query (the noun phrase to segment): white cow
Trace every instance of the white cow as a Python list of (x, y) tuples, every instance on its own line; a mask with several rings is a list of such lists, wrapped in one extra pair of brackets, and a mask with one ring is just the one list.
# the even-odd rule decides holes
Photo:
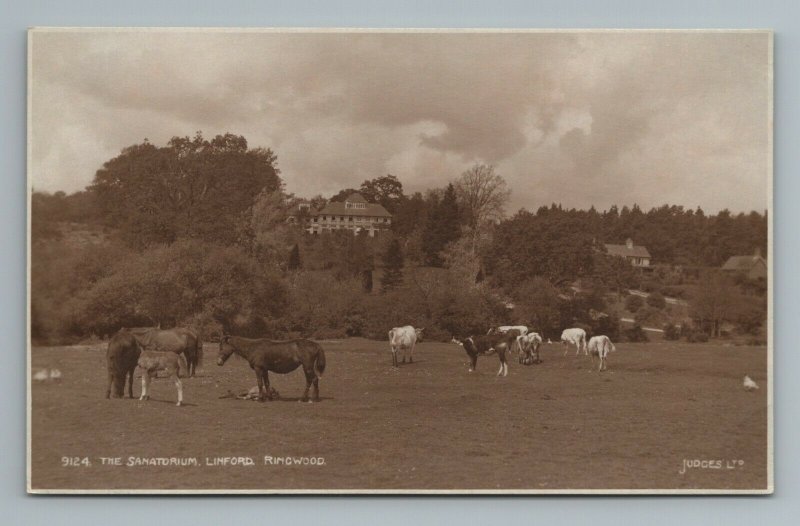
[(526, 364), (535, 363), (540, 363), (539, 352), (539, 348), (543, 341), (540, 335), (534, 332), (530, 332), (526, 334), (518, 336), (516, 340), (518, 348), (520, 353), (518, 362)]
[(589, 354), (592, 358), (592, 362), (594, 363), (594, 356), (597, 355), (600, 359), (600, 363), (598, 371), (606, 370), (607, 366), (606, 367), (607, 356), (609, 352), (615, 351), (615, 347), (609, 338), (603, 334), (598, 336), (594, 336), (588, 341), (587, 348)]
[(563, 330), (561, 337), (561, 341), (565, 348), (564, 356), (566, 356), (569, 349), (569, 344), (573, 344), (576, 345), (576, 356), (578, 355), (580, 350), (583, 349), (585, 354), (587, 353), (586, 348), (586, 333), (583, 329), (577, 328), (571, 328)]
[(394, 367), (398, 367), (397, 352), (402, 349), (403, 353), (402, 363), (406, 363), (406, 354), (408, 354), (410, 363), (413, 363), (413, 351), (417, 342), (422, 342), (423, 330), (425, 328), (417, 329), (409, 325), (401, 327), (395, 327), (388, 332)]
[(518, 330), (521, 335), (526, 335), (529, 331), (528, 327), (521, 325), (516, 326), (501, 326), (494, 328), (490, 328), (486, 335), (491, 334), (496, 332), (499, 333), (505, 333), (511, 330)]

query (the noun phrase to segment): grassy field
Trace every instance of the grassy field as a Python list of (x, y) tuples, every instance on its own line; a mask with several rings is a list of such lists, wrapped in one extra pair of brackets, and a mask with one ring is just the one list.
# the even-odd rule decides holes
[[(151, 401), (105, 399), (105, 356), (100, 347), (39, 347), (32, 350), (32, 368), (56, 367), (64, 373), (61, 382), (34, 382), (32, 389), (32, 488), (37, 489), (504, 489), (763, 489), (767, 487), (767, 348), (673, 343), (619, 344), (610, 357), (608, 372), (596, 373), (588, 357), (563, 356), (560, 346), (543, 346), (543, 364), (522, 367), (511, 359), (508, 378), (495, 377), (499, 362), (495, 356), (479, 358), (477, 371), (468, 374), (464, 350), (454, 344), (424, 343), (418, 346), (414, 363), (393, 369), (387, 343), (356, 339), (323, 343), (328, 363), (321, 385), (322, 402), (313, 404), (297, 402), (305, 384), (301, 371), (270, 377), (282, 400), (263, 403), (219, 397), (230, 391), (241, 392), (255, 385), (255, 378), (245, 361), (234, 357), (223, 367), (215, 366), (216, 346), (207, 343), (205, 364), (198, 377), (184, 380), (186, 407), (175, 407), (175, 388), (167, 379), (154, 381)], [(176, 457), (197, 459), (198, 466), (126, 466), (129, 457)], [(265, 465), (264, 457), (324, 457), (323, 465)], [(206, 458), (251, 456), (254, 466), (207, 466)], [(719, 460), (721, 467), (693, 468), (681, 474), (685, 460)], [(742, 389), (743, 374), (749, 374), (762, 388), (754, 393)], [(121, 457), (122, 466), (101, 465), (100, 457)], [(78, 466), (64, 466), (61, 457), (78, 457)], [(137, 378), (133, 394), (141, 392)]]

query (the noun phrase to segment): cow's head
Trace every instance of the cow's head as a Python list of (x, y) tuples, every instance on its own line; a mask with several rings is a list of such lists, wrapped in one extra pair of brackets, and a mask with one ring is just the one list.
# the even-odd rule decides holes
[(423, 334), (424, 328), (416, 328), (415, 331), (417, 342), (419, 343), (423, 342)]

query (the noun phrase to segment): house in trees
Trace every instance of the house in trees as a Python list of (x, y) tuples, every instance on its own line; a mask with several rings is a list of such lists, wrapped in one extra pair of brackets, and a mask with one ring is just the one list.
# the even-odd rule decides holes
[(733, 274), (742, 274), (746, 276), (750, 279), (766, 279), (768, 271), (767, 262), (761, 255), (760, 249), (757, 248), (753, 255), (745, 256), (732, 256), (726, 261), (722, 267), (722, 272)]
[(366, 231), (372, 238), (377, 232), (390, 228), (392, 216), (382, 205), (367, 202), (361, 194), (354, 192), (348, 196), (343, 202), (329, 202), (320, 210), (312, 212), (307, 229), (308, 233), (317, 234), (327, 231), (340, 230), (349, 230), (355, 233)]
[(639, 245), (635, 245), (629, 237), (624, 245), (614, 244), (605, 244), (606, 251), (608, 255), (622, 257), (632, 265), (639, 268), (649, 269), (650, 265), (651, 255), (646, 247)]

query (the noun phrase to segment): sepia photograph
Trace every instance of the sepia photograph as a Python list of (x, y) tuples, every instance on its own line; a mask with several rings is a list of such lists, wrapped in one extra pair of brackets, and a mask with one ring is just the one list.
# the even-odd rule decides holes
[(28, 210), (27, 489), (29, 493), (662, 494), (770, 494), (774, 491), (772, 373), (773, 32), (765, 30), (690, 30), (66, 28), (44, 27), (28, 30)]

